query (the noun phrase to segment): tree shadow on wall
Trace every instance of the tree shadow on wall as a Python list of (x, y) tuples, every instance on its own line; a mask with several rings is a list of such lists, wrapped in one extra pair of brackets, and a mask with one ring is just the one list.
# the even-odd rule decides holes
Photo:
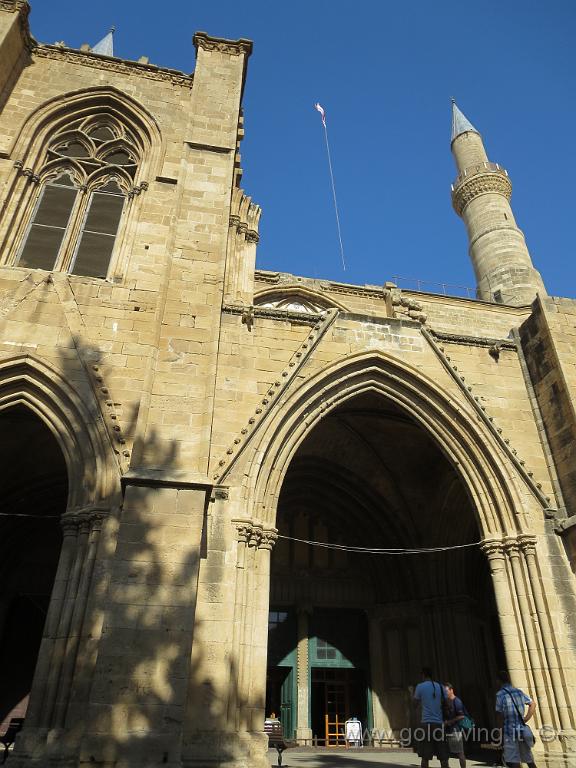
[[(215, 656), (211, 639), (201, 639), (211, 628), (197, 616), (196, 603), (200, 568), (210, 574), (210, 587), (218, 586), (220, 561), (212, 559), (206, 529), (210, 499), (206, 490), (155, 485), (137, 478), (123, 485), (122, 498), (102, 524), (87, 596), (80, 593), (81, 579), (74, 581), (72, 567), (57, 626), (68, 631), (68, 640), (62, 644), (60, 656), (49, 643), (52, 669), (57, 664), (58, 682), (51, 695), (46, 687), (43, 692), (41, 728), (62, 728), (61, 737), (43, 750), (38, 766), (67, 754), (73, 761), (81, 750), (81, 763), (104, 766), (181, 765), (183, 747), (192, 758), (198, 750), (224, 764), (238, 757), (236, 745), (227, 742), (229, 697), (240, 707), (246, 705), (237, 687), (238, 660), (230, 652)], [(115, 371), (107, 362), (107, 353), (76, 338), (74, 342), (78, 355), (62, 354), (59, 369), (87, 404), (103, 386), (116, 411), (114, 420), (100, 405), (111, 448), (120, 462), (135, 437), (139, 405), (133, 404), (126, 409), (115, 399)], [(176, 439), (167, 440), (157, 429), (149, 428), (140, 448), (148, 469), (173, 470), (178, 464), (179, 445)], [(73, 553), (81, 569), (86, 567), (87, 539)], [(96, 478), (86, 478), (88, 485), (97, 486)], [(18, 748), (9, 761), (19, 762)], [(62, 621), (68, 605), (69, 621)], [(131, 468), (137, 477), (139, 468)]]

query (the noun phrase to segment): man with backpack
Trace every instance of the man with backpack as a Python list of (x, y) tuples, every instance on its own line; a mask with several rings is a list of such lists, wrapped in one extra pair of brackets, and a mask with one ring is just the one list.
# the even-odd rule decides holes
[(473, 723), (461, 699), (455, 693), (453, 685), (447, 681), (445, 688), (447, 701), (445, 725), (447, 732), (447, 739), (449, 752), (459, 758), (460, 768), (466, 768), (466, 759), (464, 749), (464, 737), (473, 728)]
[[(536, 768), (531, 749), (534, 743), (534, 738), (530, 728), (525, 725), (532, 717), (536, 708), (535, 702), (521, 690), (512, 686), (508, 672), (502, 670), (498, 675), (500, 687), (496, 695), (496, 709), (502, 729), (503, 759), (508, 768), (520, 768), (521, 763), (526, 763), (531, 768)], [(526, 704), (528, 708), (525, 713)]]

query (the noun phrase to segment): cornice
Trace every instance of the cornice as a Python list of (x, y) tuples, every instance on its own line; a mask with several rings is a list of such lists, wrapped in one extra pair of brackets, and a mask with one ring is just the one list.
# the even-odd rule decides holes
[(461, 216), (464, 209), (469, 202), (480, 195), (488, 193), (494, 193), (501, 194), (509, 200), (512, 193), (512, 184), (507, 174), (503, 170), (478, 173), (467, 177), (452, 191), (452, 198), (453, 206), (457, 214)]
[(238, 56), (243, 54), (246, 58), (251, 55), (253, 47), (252, 41), (246, 39), (232, 40), (221, 38), (212, 37), (203, 32), (197, 32), (193, 37), (193, 42), (198, 51), (199, 48), (208, 51), (216, 51), (231, 55)]
[[(288, 321), (305, 325), (314, 326), (325, 317), (322, 314), (299, 312), (291, 310), (287, 310), (254, 306), (253, 309), (253, 317), (257, 317), (283, 321)], [(236, 305), (223, 305), (222, 311), (228, 314), (243, 315), (246, 310), (246, 306)]]
[(517, 346), (515, 342), (509, 339), (498, 339), (486, 337), (470, 336), (459, 334), (455, 334), (429, 329), (434, 338), (445, 343), (448, 343), (491, 348), (497, 346), (500, 350), (505, 349), (513, 351), (517, 351)]
[(57, 45), (35, 44), (32, 50), (33, 55), (37, 57), (69, 62), (75, 64), (122, 74), (139, 75), (148, 79), (166, 82), (184, 87), (191, 88), (193, 83), (193, 75), (189, 75), (179, 71), (142, 63), (92, 53), (88, 51), (82, 51)]

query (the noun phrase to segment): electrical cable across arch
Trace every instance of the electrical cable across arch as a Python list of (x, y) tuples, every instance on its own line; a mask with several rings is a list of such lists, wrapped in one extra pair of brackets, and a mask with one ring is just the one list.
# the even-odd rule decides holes
[(358, 547), (347, 545), (313, 541), (278, 534), (278, 538), (328, 549), (353, 553), (370, 554), (395, 555), (423, 554), (440, 552), (444, 552), (469, 548), (480, 546), (483, 542), (479, 541), (465, 544), (449, 546), (424, 548), (388, 548)]

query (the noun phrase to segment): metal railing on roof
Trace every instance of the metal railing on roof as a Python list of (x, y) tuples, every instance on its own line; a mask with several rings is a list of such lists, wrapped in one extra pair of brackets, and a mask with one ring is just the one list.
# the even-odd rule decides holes
[(514, 304), (517, 297), (513, 294), (507, 294), (498, 289), (490, 293), (489, 297), (483, 295), (478, 289), (467, 286), (445, 282), (438, 282), (423, 280), (417, 278), (394, 275), (391, 280), (401, 289), (446, 296), (464, 298), (498, 304)]

